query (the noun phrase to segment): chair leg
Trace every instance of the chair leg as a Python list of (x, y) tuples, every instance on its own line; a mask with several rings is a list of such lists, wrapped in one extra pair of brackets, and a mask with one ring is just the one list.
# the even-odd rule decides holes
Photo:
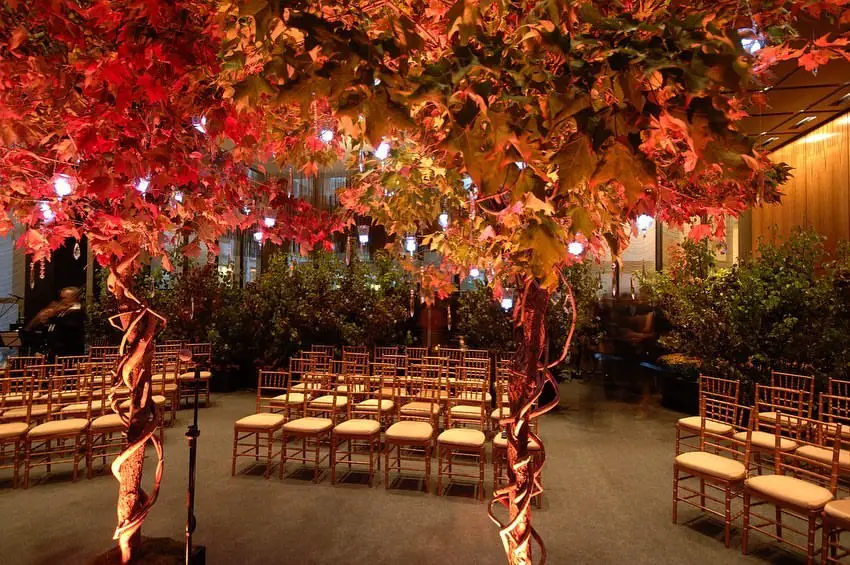
[(232, 463), (232, 471), (231, 476), (235, 476), (236, 472), (237, 447), (238, 443), (239, 434), (238, 430), (234, 430), (234, 440), (233, 444)]
[(778, 505), (775, 509), (775, 523), (776, 533), (777, 537), (782, 538), (782, 510)]
[(748, 541), (750, 525), (750, 504), (751, 502), (749, 493), (745, 492), (743, 496), (743, 527), (741, 547), (743, 556), (748, 554)]
[(821, 564), (826, 565), (829, 563), (829, 552), (831, 544), (831, 531), (832, 529), (827, 520), (824, 520), (822, 530)]
[(385, 490), (389, 490), (389, 478), (390, 456), (391, 443), (385, 441), (384, 452), (385, 463), (384, 472), (384, 476)]
[(727, 484), (725, 491), (724, 526), (724, 539), (727, 550), (730, 546), (731, 539), (731, 524), (732, 520), (731, 515), (731, 507), (732, 495), (731, 486)]
[(479, 463), (479, 489), (480, 491), (479, 498), (483, 501), (485, 497), (484, 492), (484, 471), (486, 460), (486, 453), (483, 448), (480, 452)]
[(431, 463), (431, 450), (432, 450), (430, 442), (425, 445), (425, 475), (426, 473), (425, 482), (425, 492), (428, 493), (430, 492)]
[(317, 435), (315, 445), (315, 461), (314, 474), (314, 478), (313, 482), (318, 484), (319, 468), (320, 446), (320, 437), (322, 437)]
[(284, 472), (287, 455), (287, 437), (284, 431), (281, 439), (282, 443), (281, 452), (281, 458), (279, 472), (279, 479), (282, 480), (284, 476)]
[(814, 565), (815, 541), (817, 525), (817, 514), (810, 514), (808, 519), (807, 544), (807, 565)]
[(78, 466), (80, 446), (80, 436), (78, 435), (74, 437), (74, 453), (72, 458), (73, 460), (73, 477), (72, 482), (76, 482), (78, 475)]
[(29, 483), (29, 479), (31, 460), (31, 440), (27, 439), (25, 445), (25, 453), (24, 476), (24, 489), (28, 489)]
[[(331, 484), (335, 484), (336, 455), (337, 445), (337, 436), (333, 433), (331, 437), (330, 456), (331, 478)], [(316, 466), (318, 467), (318, 452)]]
[(273, 463), (273, 445), (274, 431), (269, 431), (267, 439), (267, 463), (264, 478), (269, 479)]
[(437, 480), (437, 496), (441, 496), (442, 492), (442, 486), (443, 464), (442, 460), (443, 452), (444, 448), (440, 445), (438, 445), (437, 450), (438, 475)]
[(678, 497), (678, 483), (679, 479), (678, 475), (679, 473), (678, 466), (674, 464), (673, 473), (673, 500), (672, 517), (672, 521), (675, 525), (677, 523)]

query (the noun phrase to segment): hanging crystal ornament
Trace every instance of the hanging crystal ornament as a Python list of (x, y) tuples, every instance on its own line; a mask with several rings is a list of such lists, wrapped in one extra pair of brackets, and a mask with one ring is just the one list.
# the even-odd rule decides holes
[(30, 289), (33, 289), (35, 285), (35, 271), (34, 273), (35, 262), (31, 260), (30, 265), (30, 271), (29, 275), (30, 283)]
[(448, 305), (447, 310), (447, 328), (450, 332), (452, 328), (452, 320), (451, 305)]
[(413, 286), (411, 286), (410, 291), (409, 311), (409, 315), (412, 319), (415, 313), (415, 290)]
[(345, 261), (346, 266), (350, 265), (351, 257), (351, 239), (347, 234), (346, 236)]
[(79, 242), (80, 241), (76, 241), (73, 250), (73, 256), (75, 260), (79, 260), (81, 256), (81, 248)]
[(46, 261), (43, 257), (40, 261), (40, 265), (39, 278), (43, 280), (45, 278), (46, 266)]

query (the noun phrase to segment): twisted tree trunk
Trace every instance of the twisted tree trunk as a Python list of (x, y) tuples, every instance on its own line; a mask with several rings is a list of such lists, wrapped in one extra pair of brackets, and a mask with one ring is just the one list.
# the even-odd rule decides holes
[[(534, 496), (543, 492), (539, 478), (545, 455), (542, 439), (530, 430), (531, 421), (553, 408), (559, 401), (557, 384), (549, 369), (564, 360), (574, 333), (576, 312), (572, 289), (566, 281), (569, 298), (568, 304), (572, 309), (572, 322), (563, 355), (548, 367), (540, 362), (546, 345), (545, 317), (551, 293), (532, 279), (528, 279), (521, 297), (515, 306), (514, 324), (518, 347), (510, 373), (509, 396), (511, 415), (509, 419), (500, 423), (507, 426), (508, 486), (496, 491), (489, 507), (490, 518), (500, 526), (500, 533), (509, 565), (533, 565), (532, 539), (538, 546), (540, 553), (538, 561), (542, 565), (546, 560), (545, 544), (531, 524), (531, 504)], [(555, 398), (545, 405), (535, 406), (547, 382), (551, 383)], [(498, 503), (508, 509), (509, 520), (505, 523), (499, 520), (493, 512)], [(532, 461), (528, 448), (530, 438), (541, 446)]]
[[(119, 493), (117, 506), (118, 522), (114, 535), (120, 546), (122, 563), (130, 563), (141, 544), (141, 526), (157, 497), (163, 469), (162, 447), (156, 434), (159, 422), (152, 398), (151, 371), (155, 336), (165, 324), (165, 320), (146, 306), (134, 295), (129, 287), (131, 268), (136, 255), (110, 269), (107, 286), (119, 302), (119, 313), (109, 320), (113, 326), (124, 332), (120, 350), (121, 357), (109, 399), (113, 411), (119, 414), (126, 427), (127, 447), (112, 463), (111, 468), (113, 474), (119, 482)], [(153, 491), (149, 496), (141, 487), (143, 473), (145, 449), (148, 443), (152, 444), (157, 454), (157, 463)], [(121, 406), (126, 397), (125, 386), (130, 392), (130, 406)]]

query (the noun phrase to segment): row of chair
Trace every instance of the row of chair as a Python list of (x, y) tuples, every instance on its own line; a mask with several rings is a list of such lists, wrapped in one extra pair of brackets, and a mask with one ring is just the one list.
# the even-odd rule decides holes
[[(850, 475), (850, 395), (850, 382), (831, 380), (818, 405), (817, 418), (813, 417), (814, 378), (803, 375), (773, 372), (770, 385), (756, 385), (753, 407), (739, 405), (740, 385), (737, 381), (706, 376), (700, 376), (700, 414), (677, 421), (673, 490), (673, 521), (677, 519), (678, 503), (684, 502), (723, 519), (725, 544), (729, 547), (731, 525), (739, 518), (743, 519), (742, 552), (747, 553), (750, 533), (756, 531), (802, 550), (811, 564), (817, 553), (817, 530), (822, 529), (821, 557), (823, 563), (836, 563), (848, 550), (840, 546), (839, 531), (850, 528), (850, 499), (836, 499), (843, 479)], [(743, 499), (743, 509), (733, 514), (732, 501)], [(784, 520), (790, 517), (802, 522), (805, 528), (791, 526)], [(769, 517), (758, 511), (762, 506), (772, 506), (774, 510)], [(799, 544), (788, 532), (805, 538), (805, 545)], [(706, 489), (722, 492), (722, 498), (715, 497)]]
[[(407, 466), (414, 461), (424, 467), (426, 491), (430, 490), (431, 455), (437, 453), (437, 492), (442, 493), (444, 479), (464, 478), (473, 479), (482, 497), (486, 456), (487, 432), (492, 428), (496, 430), (493, 442), (494, 487), (502, 483), (505, 473), (507, 444), (500, 425), (511, 414), (507, 405), (506, 382), (496, 380), (496, 411), (492, 410), (488, 379), (466, 376), (462, 378), (449, 377), (443, 365), (427, 366), (420, 374), (399, 374), (391, 363), (371, 363), (365, 374), (354, 361), (333, 361), (328, 372), (304, 371), (304, 358), (294, 358), (290, 363), (290, 371), (263, 371), (259, 372), (256, 413), (238, 420), (234, 427), (232, 474), (236, 474), (238, 458), (246, 457), (265, 462), (267, 479), (277, 459), (279, 476), (283, 479), (288, 461), (312, 465), (314, 482), (318, 480), (321, 466), (328, 465), (333, 483), (338, 465), (361, 465), (367, 467), (370, 485), (384, 456), (384, 484), (389, 489), (391, 472), (423, 471)], [(540, 443), (532, 442), (532, 452), (540, 452)]]

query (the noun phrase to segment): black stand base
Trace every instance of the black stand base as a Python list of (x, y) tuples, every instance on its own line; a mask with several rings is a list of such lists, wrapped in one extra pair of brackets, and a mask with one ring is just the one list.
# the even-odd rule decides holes
[[(185, 565), (185, 543), (169, 538), (143, 538), (141, 548), (133, 562), (146, 565)], [(121, 556), (119, 547), (114, 548), (90, 561), (88, 565), (121, 565)], [(191, 557), (191, 565), (205, 565), (205, 559), (206, 555), (205, 546), (194, 546)]]

